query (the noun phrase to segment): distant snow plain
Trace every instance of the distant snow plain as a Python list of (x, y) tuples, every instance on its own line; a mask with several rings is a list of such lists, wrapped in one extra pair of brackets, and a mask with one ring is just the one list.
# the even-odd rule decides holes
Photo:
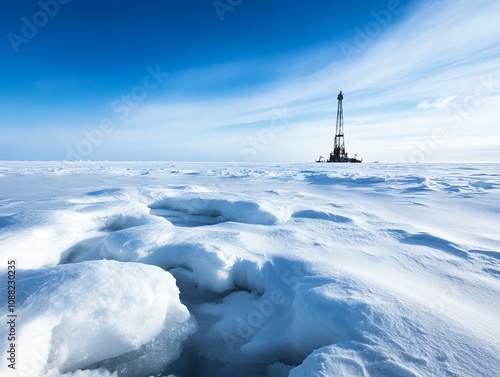
[[(342, 164), (107, 162), (0, 162), (0, 325), (0, 376), (58, 377), (227, 376), (307, 377), (311, 376), (498, 376), (500, 365), (500, 164)], [(16, 371), (9, 368), (7, 285), (7, 262), (16, 262)]]

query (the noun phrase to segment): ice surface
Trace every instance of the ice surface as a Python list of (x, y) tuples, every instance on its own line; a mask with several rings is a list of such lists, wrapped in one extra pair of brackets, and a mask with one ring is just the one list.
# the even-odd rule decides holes
[[(75, 371), (103, 364), (111, 370), (118, 369), (123, 376), (135, 376), (138, 370), (157, 372), (180, 355), (183, 342), (196, 326), (190, 318), (188, 310), (179, 302), (179, 292), (171, 275), (156, 267), (141, 264), (123, 263), (112, 261), (92, 261), (32, 270), (20, 270), (17, 275), (17, 311), (19, 319), (19, 364), (18, 373), (35, 376), (55, 368), (62, 373)], [(112, 358), (119, 358), (120, 364), (113, 362)], [(2, 376), (7, 370), (2, 365)], [(7, 322), (4, 315), (1, 322)], [(2, 333), (3, 340), (6, 335)]]
[[(500, 366), (500, 235), (500, 166), (496, 164), (289, 164), (91, 163), (41, 163), (1, 162), (0, 167), (0, 261), (3, 272), (0, 283), (5, 291), (7, 259), (16, 259), (18, 268), (18, 364), (28, 376), (102, 377), (139, 376), (292, 376), (495, 376)], [(2, 353), (6, 348), (6, 325), (0, 328)], [(0, 375), (12, 375), (3, 362)], [(5, 322), (6, 305), (4, 301), (0, 314)]]

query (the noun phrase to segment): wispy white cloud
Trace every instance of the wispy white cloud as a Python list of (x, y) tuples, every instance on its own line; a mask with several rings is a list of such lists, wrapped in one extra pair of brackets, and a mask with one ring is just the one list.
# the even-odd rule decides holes
[(445, 108), (457, 97), (453, 96), (448, 96), (450, 97), (439, 98), (435, 100), (428, 100), (426, 99), (420, 102), (417, 106), (417, 110), (423, 110), (433, 108)]

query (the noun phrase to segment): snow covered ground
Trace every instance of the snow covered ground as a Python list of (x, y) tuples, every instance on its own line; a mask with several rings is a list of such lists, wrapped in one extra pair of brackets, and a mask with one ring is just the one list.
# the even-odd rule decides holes
[[(498, 376), (500, 365), (500, 164), (253, 164), (82, 162), (0, 162), (0, 323), (0, 376), (100, 377), (119, 376), (270, 376)], [(10, 351), (7, 290), (9, 260), (16, 260), (15, 372), (8, 368)]]

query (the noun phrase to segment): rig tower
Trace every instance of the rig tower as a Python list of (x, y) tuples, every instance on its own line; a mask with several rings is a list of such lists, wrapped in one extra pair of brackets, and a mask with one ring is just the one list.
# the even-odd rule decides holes
[(343, 122), (343, 103), (342, 105), (343, 98), (343, 94), (341, 90), (337, 98), (338, 102), (336, 124), (336, 130), (334, 140), (334, 145), (333, 152), (330, 153), (330, 157), (329, 162), (340, 162), (344, 159), (347, 159), (347, 155), (345, 152), (344, 127)]
[[(363, 161), (356, 158), (349, 158), (346, 152), (345, 147), (344, 133), (343, 112), (343, 94), (341, 90), (337, 98), (338, 102), (336, 124), (336, 130), (334, 140), (334, 147), (327, 162), (332, 163), (338, 163), (347, 162), (356, 163), (360, 163)], [(316, 162), (322, 162), (321, 158)]]

